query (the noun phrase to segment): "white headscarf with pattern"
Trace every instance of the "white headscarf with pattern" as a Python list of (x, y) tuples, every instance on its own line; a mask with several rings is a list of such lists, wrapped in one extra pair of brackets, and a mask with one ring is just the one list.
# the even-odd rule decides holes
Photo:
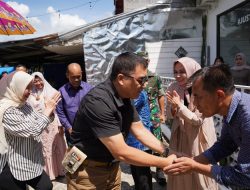
[[(45, 79), (42, 73), (40, 72), (35, 72), (30, 75), (34, 77), (35, 79), (36, 75), (38, 77), (42, 80), (44, 85), (43, 88), (44, 89), (37, 89), (33, 83), (32, 93), (28, 100), (27, 100), (36, 111), (41, 112), (45, 109), (45, 102), (52, 98), (58, 91), (51, 86)], [(39, 99), (36, 99), (36, 97), (39, 97)]]

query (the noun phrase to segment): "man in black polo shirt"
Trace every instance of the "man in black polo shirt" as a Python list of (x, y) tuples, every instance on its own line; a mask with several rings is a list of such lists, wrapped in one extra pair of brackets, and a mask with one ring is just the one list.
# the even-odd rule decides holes
[(147, 61), (143, 58), (132, 53), (127, 52), (121, 54), (115, 59), (110, 77), (104, 82), (92, 89), (84, 98), (81, 103), (78, 111), (76, 115), (71, 136), (73, 144), (86, 154), (87, 158), (79, 168), (73, 175), (68, 175), (68, 190), (85, 189), (94, 189), (101, 190), (108, 189), (117, 190), (121, 188), (121, 173), (118, 161), (122, 161), (139, 166), (154, 166), (162, 168), (172, 163), (175, 156), (173, 155), (167, 158), (159, 157), (149, 154), (129, 146), (125, 143), (125, 139), (129, 131), (139, 140), (144, 144), (153, 150), (162, 154), (166, 149), (148, 130), (143, 127), (135, 108), (131, 103), (130, 99), (136, 99), (144, 86), (147, 79)]

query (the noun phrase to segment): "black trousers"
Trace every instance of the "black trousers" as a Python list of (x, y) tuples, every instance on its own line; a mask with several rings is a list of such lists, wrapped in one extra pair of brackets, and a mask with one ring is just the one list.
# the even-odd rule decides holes
[(39, 176), (33, 179), (25, 181), (20, 181), (14, 178), (14, 177), (11, 172), (9, 167), (8, 164), (6, 164), (1, 174), (0, 175), (0, 190), (26, 190), (26, 185), (29, 185), (36, 190), (52, 190), (53, 186), (52, 182), (50, 180), (49, 176), (43, 170), (43, 173)]
[[(134, 180), (135, 186), (135, 190), (152, 190), (152, 176), (151, 172), (150, 167), (137, 166), (131, 165), (130, 166), (132, 175)], [(150, 150), (144, 152), (151, 153), (153, 152)]]

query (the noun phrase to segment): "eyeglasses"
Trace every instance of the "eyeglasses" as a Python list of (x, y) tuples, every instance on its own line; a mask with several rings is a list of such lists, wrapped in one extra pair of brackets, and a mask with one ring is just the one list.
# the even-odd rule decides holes
[(133, 76), (122, 73), (124, 76), (131, 78), (135, 80), (142, 86), (148, 81), (148, 76), (141, 77), (138, 79), (137, 79), (134, 77)]

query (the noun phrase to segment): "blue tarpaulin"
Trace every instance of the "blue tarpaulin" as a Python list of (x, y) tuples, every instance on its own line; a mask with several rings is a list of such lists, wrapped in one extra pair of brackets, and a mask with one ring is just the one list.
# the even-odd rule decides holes
[(14, 71), (16, 69), (13, 67), (0, 67), (0, 74), (1, 76), (2, 72), (6, 71), (6, 72), (10, 73)]

